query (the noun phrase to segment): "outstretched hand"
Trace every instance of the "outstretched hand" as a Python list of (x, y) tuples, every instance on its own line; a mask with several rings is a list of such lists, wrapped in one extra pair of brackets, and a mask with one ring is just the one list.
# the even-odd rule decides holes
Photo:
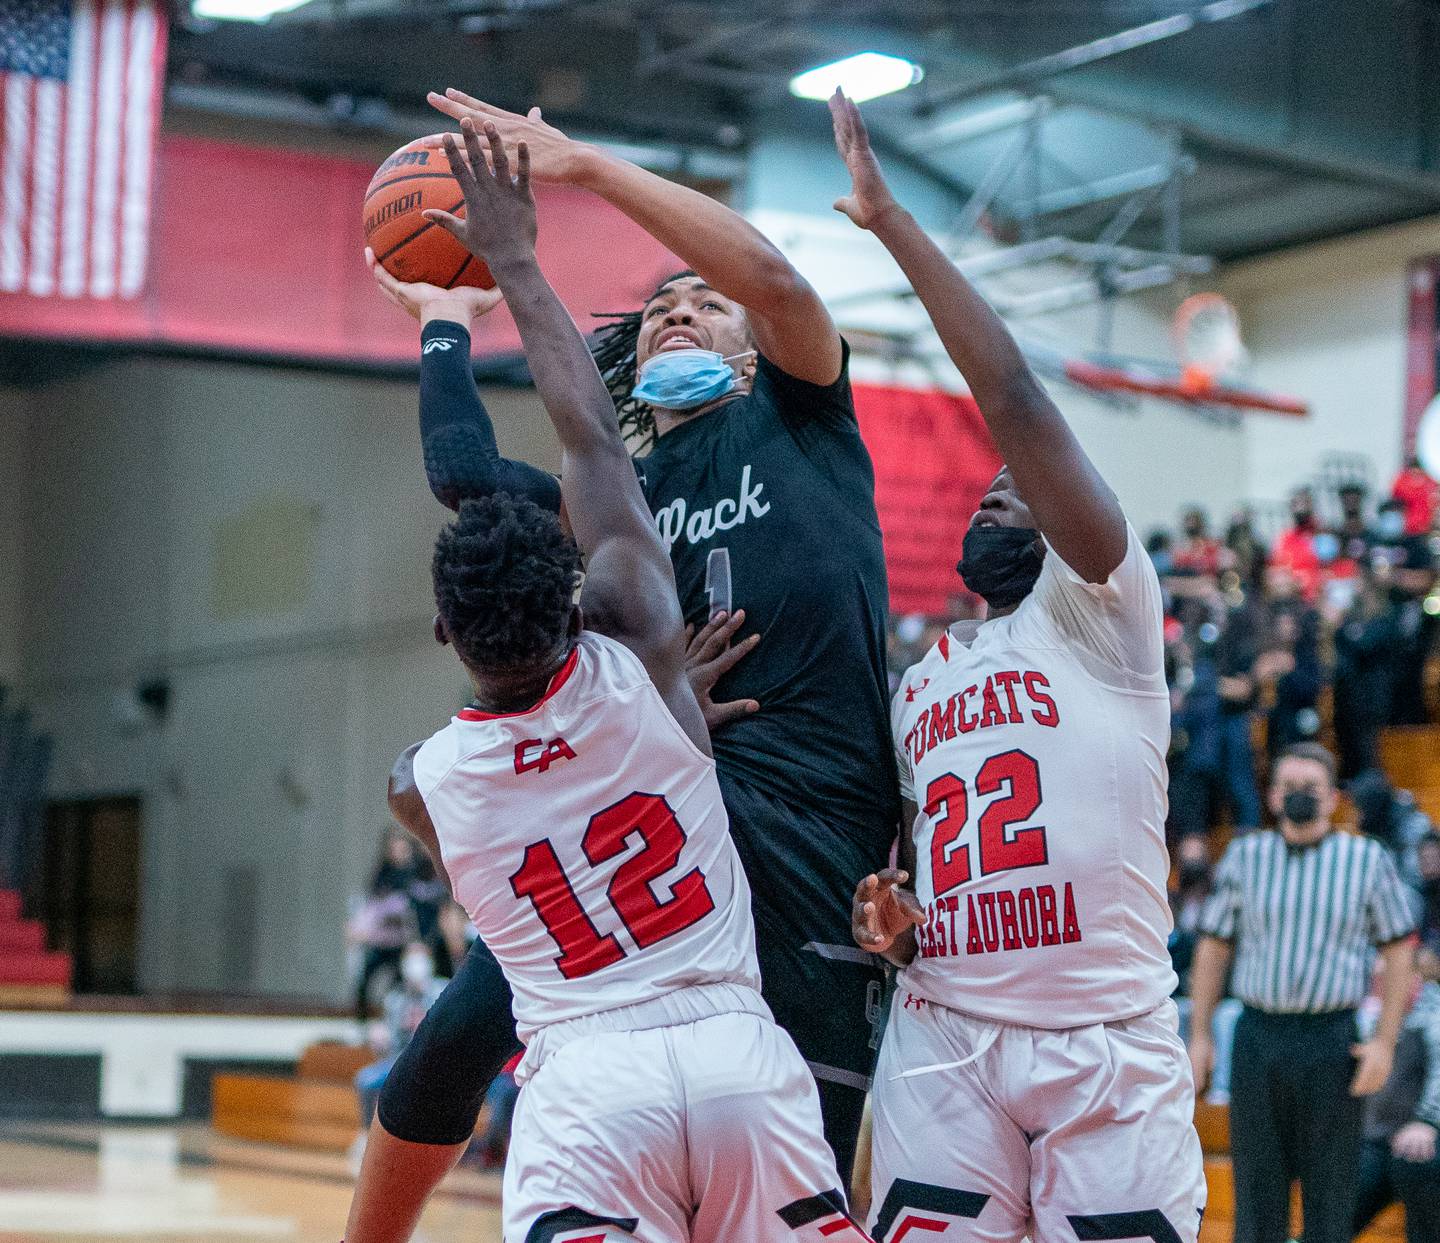
[(473, 254), (487, 261), (493, 269), (497, 260), (533, 256), (537, 232), (535, 205), (530, 186), (530, 158), (527, 144), (522, 141), (517, 147), (516, 172), (512, 178), (509, 158), (497, 127), (488, 120), (483, 125), (489, 149), (488, 163), (473, 121), (467, 118), (460, 123), (466, 152), (462, 153), (452, 133), (443, 135), (443, 146), (466, 203), (463, 219), (440, 209), (426, 209), (422, 214), (426, 219), (446, 229)]
[(864, 878), (857, 887), (852, 906), (852, 936), (859, 947), (875, 954), (885, 954), (905, 932), (926, 923), (926, 913), (913, 893), (899, 887), (909, 880), (909, 873), (899, 869), (885, 868)]
[(758, 711), (760, 705), (754, 698), (716, 703), (711, 696), (717, 681), (755, 648), (761, 636), (754, 634), (736, 644), (733, 637), (745, 620), (745, 611), (741, 609), (731, 614), (719, 611), (697, 635), (690, 626), (687, 630), (688, 645), (686, 661), (686, 672), (710, 733), (730, 722)]
[(828, 102), (837, 150), (844, 161), (852, 179), (851, 193), (836, 200), (833, 206), (861, 229), (872, 229), (881, 218), (898, 205), (886, 182), (871, 146), (867, 129), (856, 104), (838, 88)]
[(444, 93), (430, 92), (426, 98), (433, 108), (462, 123), (467, 119), (478, 129), (493, 123), (506, 149), (514, 152), (522, 142), (530, 149), (536, 180), (571, 181), (579, 175), (586, 154), (593, 148), (569, 138), (560, 130), (544, 121), (539, 107), (533, 107), (523, 116), (484, 102), (454, 88), (448, 88)]
[(385, 297), (413, 317), (423, 321), (433, 318), (449, 319), (467, 326), (499, 305), (504, 300), (499, 288), (484, 289), (468, 286), (449, 288), (422, 282), (402, 282), (386, 270), (378, 261), (372, 249), (366, 246), (365, 258), (380, 291)]

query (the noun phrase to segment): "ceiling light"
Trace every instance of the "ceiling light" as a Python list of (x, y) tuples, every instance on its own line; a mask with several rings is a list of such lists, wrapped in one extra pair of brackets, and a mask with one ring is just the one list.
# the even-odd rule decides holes
[(819, 100), (827, 100), (839, 86), (854, 101), (861, 102), (905, 89), (919, 82), (925, 74), (922, 67), (905, 59), (875, 52), (863, 52), (804, 72), (793, 78), (789, 85), (790, 92), (798, 97)]
[(263, 21), (278, 13), (290, 11), (303, 5), (308, 0), (192, 0), (191, 10), (194, 17), (221, 20)]

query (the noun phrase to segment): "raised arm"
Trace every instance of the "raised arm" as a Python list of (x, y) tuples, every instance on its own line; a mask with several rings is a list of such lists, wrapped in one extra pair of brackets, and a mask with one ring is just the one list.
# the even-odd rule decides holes
[(893, 196), (885, 181), (856, 105), (837, 91), (830, 103), (837, 147), (852, 176), (852, 193), (836, 201), (835, 208), (878, 237), (898, 263), (926, 309), (947, 353), (966, 379), (993, 438), (1039, 528), (1064, 561), (1089, 582), (1104, 582), (1120, 564), (1126, 552), (1126, 523), (1118, 502), (1038, 380), (1002, 320)]
[(522, 141), (530, 148), (536, 178), (576, 184), (606, 199), (692, 268), (706, 283), (746, 308), (759, 351), (786, 373), (815, 384), (829, 385), (839, 377), (842, 359), (840, 337), (819, 295), (769, 240), (734, 211), (706, 195), (656, 175), (599, 148), (570, 139), (541, 119), (538, 107), (525, 117), (490, 105), (452, 88), (443, 95), (431, 92), (428, 102), (448, 116), (480, 125), (493, 122), (510, 152)]
[(492, 174), (472, 122), (461, 123), (466, 152), (447, 134), (444, 146), (467, 203), (464, 220), (439, 210), (425, 213), (487, 262), (515, 318), (536, 387), (562, 445), (562, 492), (572, 529), (587, 564), (583, 604), (604, 614), (605, 631), (637, 654), (680, 725), (708, 755), (708, 733), (686, 678), (684, 625), (670, 563), (620, 435), (613, 404), (581, 335), (540, 269), (535, 255), (536, 219), (529, 183), (529, 152), (523, 143), (517, 147), (517, 174), (514, 180), (498, 129), (486, 123)]
[(457, 511), (462, 500), (503, 492), (528, 499), (555, 513), (560, 507), (560, 487), (556, 477), (530, 464), (500, 456), (491, 419), (477, 390), (471, 365), (469, 325), (503, 301), (499, 289), (458, 288), (452, 290), (425, 283), (402, 283), (382, 267), (368, 247), (365, 257), (382, 295), (421, 322), (420, 397), (420, 426), (423, 461), (431, 493), (446, 507)]

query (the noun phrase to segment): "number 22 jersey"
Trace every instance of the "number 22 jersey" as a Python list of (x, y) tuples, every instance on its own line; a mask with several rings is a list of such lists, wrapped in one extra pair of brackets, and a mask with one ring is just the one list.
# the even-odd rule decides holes
[(466, 708), (421, 746), (414, 759), (415, 782), (431, 817), (455, 894), (511, 983), (517, 1030), (525, 1042), (543, 1025), (646, 1001), (691, 985), (728, 982), (759, 989), (749, 888), (733, 844), (712, 760), (699, 751), (674, 720), (638, 658), (620, 643), (586, 630), (538, 704), (523, 712), (497, 716)]
[(899, 986), (914, 996), (996, 1022), (1057, 1029), (1132, 1018), (1158, 1006), (1176, 987), (1167, 945), (1172, 923), (1166, 893), (1169, 867), (1164, 835), (1170, 712), (1163, 667), (1162, 608), (1159, 579), (1128, 524), (1126, 555), (1107, 583), (1087, 584), (1049, 547), (1036, 586), (1013, 613), (983, 622), (968, 644), (949, 632), (907, 673), (892, 703), (903, 796), (915, 802), (916, 894), (927, 913), (914, 961), (902, 972)]

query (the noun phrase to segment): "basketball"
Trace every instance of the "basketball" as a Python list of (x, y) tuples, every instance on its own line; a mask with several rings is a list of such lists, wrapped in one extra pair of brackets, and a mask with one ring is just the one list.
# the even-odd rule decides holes
[(493, 288), (495, 282), (484, 262), (472, 255), (446, 230), (421, 216), (424, 210), (436, 208), (464, 216), (464, 198), (436, 134), (410, 142), (389, 156), (378, 168), (367, 189), (363, 207), (363, 224), (366, 242), (382, 266), (400, 281), (429, 283), (446, 288), (461, 286)]

